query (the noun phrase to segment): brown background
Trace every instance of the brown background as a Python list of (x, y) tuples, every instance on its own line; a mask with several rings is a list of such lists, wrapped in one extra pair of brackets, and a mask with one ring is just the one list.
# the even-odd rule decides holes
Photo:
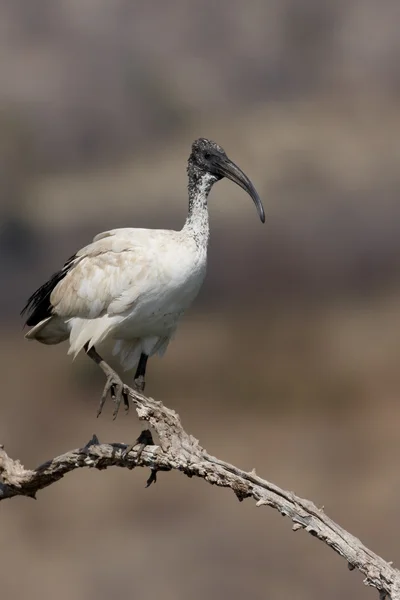
[[(0, 441), (29, 468), (57, 454), (84, 444), (95, 431), (102, 441), (132, 441), (141, 429), (133, 413), (112, 422), (110, 405), (98, 421), (94, 416), (104, 379), (84, 356), (72, 364), (64, 346), (49, 348), (24, 341), (18, 312), (31, 292), (98, 231), (117, 226), (181, 227), (186, 211), (185, 165), (192, 140), (199, 135), (215, 138), (254, 181), (264, 201), (268, 220), (262, 227), (247, 196), (227, 181), (215, 186), (210, 199), (212, 230), (208, 277), (197, 303), (184, 319), (165, 358), (149, 362), (148, 392), (178, 410), (185, 426), (212, 453), (324, 505), (327, 513), (387, 560), (399, 561), (400, 269), (400, 144), (398, 0), (329, 2), (288, 0), (133, 2), (129, 0), (0, 0), (0, 352), (1, 366)], [(289, 521), (247, 502), (239, 504), (232, 494), (173, 473), (160, 475), (156, 486), (144, 490), (147, 472), (116, 470), (102, 472), (78, 471), (40, 494), (36, 502), (21, 497), (1, 504), (1, 597), (70, 600), (212, 598), (334, 599), (375, 597), (332, 551), (304, 533), (292, 534)]]

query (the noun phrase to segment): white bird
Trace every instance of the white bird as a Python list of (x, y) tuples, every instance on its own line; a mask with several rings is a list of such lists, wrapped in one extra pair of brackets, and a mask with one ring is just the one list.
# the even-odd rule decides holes
[(209, 236), (208, 195), (214, 183), (227, 177), (248, 192), (255, 204), (261, 221), (265, 221), (264, 209), (258, 194), (248, 177), (227, 156), (222, 148), (214, 142), (201, 138), (193, 143), (187, 167), (189, 206), (186, 222), (180, 231), (151, 229), (127, 228), (115, 229), (98, 234), (90, 244), (80, 250), (67, 261), (61, 270), (56, 273), (30, 297), (21, 314), (28, 312), (26, 325), (33, 326), (24, 337), (50, 345), (69, 340), (69, 353), (75, 357), (82, 349), (100, 366), (107, 378), (98, 412), (99, 416), (109, 391), (115, 403), (114, 418), (117, 414), (122, 399), (129, 409), (128, 391), (119, 376), (98, 354), (96, 348), (107, 339), (115, 340), (113, 354), (119, 355), (121, 365), (126, 370), (137, 366), (133, 384), (138, 391), (144, 391), (146, 366), (149, 355), (164, 353), (177, 327), (179, 319), (197, 296), (206, 274), (207, 250)]

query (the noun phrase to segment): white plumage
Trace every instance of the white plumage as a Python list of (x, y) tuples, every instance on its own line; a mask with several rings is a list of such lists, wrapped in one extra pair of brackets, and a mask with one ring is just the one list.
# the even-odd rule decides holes
[(225, 175), (243, 187), (252, 197), (264, 222), (264, 211), (256, 191), (244, 173), (227, 158), (223, 150), (216, 144), (204, 139), (194, 142), (188, 164), (189, 186), (189, 213), (183, 229), (179, 231), (126, 228), (107, 231), (96, 236), (92, 243), (78, 251), (53, 277), (31, 296), (25, 309), (31, 312), (26, 324), (33, 326), (25, 337), (47, 344), (56, 344), (69, 339), (69, 354), (75, 356), (83, 349), (98, 363), (108, 377), (101, 404), (100, 411), (109, 390), (116, 401), (116, 413), (122, 398), (128, 406), (123, 384), (119, 378), (94, 350), (105, 340), (115, 340), (113, 353), (118, 355), (123, 369), (129, 369), (139, 364), (135, 377), (136, 388), (143, 391), (147, 357), (164, 353), (176, 329), (179, 319), (198, 294), (206, 273), (207, 249), (209, 235), (207, 197), (213, 184)]
[(182, 232), (128, 228), (112, 230), (96, 236), (93, 242), (78, 252), (64, 277), (52, 291), (50, 298), (54, 314), (39, 323), (27, 335), (27, 339), (35, 339), (46, 344), (58, 343), (61, 335), (70, 341), (69, 354), (76, 356), (84, 347), (98, 345), (109, 337), (118, 340), (115, 346), (116, 353), (121, 353), (123, 368), (130, 369), (138, 362), (141, 352), (151, 356), (154, 352), (165, 350), (179, 318), (198, 293), (205, 275), (206, 253), (203, 248), (198, 248), (193, 239)]

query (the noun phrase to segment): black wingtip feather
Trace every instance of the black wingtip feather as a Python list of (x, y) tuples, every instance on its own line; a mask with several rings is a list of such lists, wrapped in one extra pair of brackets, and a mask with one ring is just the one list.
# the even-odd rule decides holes
[(21, 312), (21, 316), (28, 312), (28, 317), (25, 323), (28, 326), (34, 326), (43, 320), (52, 315), (53, 308), (50, 301), (50, 297), (52, 292), (56, 286), (67, 274), (71, 267), (76, 255), (72, 255), (68, 260), (60, 271), (52, 275), (50, 279), (33, 293), (28, 300), (27, 303)]

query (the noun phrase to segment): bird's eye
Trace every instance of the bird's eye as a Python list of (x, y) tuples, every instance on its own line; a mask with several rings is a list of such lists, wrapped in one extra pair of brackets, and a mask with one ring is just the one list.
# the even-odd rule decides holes
[(211, 153), (207, 152), (204, 153), (204, 157), (207, 161), (208, 160), (211, 158)]

